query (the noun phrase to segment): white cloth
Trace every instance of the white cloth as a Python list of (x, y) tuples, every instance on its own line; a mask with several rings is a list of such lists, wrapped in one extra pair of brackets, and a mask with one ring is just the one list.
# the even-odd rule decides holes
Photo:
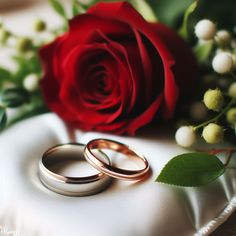
[(147, 130), (137, 137), (124, 137), (92, 132), (85, 133), (77, 131), (77, 141), (85, 143), (94, 138), (104, 137), (119, 141), (132, 146), (145, 155), (149, 162), (152, 170), (152, 175), (148, 180), (137, 184), (117, 180), (106, 190), (96, 195), (85, 197), (68, 197), (57, 194), (49, 190), (42, 185), (38, 177), (38, 162), (44, 151), (53, 145), (69, 141), (66, 129), (61, 121), (53, 114), (46, 114), (20, 123), (9, 129), (0, 136), (0, 236), (10, 235), (2, 233), (13, 231), (22, 236), (115, 236), (175, 236), (208, 235), (231, 214), (235, 207), (236, 173), (235, 169), (230, 169), (217, 181), (202, 188), (188, 188), (172, 187), (154, 182), (155, 178), (167, 161), (175, 155), (183, 152), (164, 132), (152, 130), (152, 134)]
[[(152, 136), (147, 132), (135, 138), (121, 137), (95, 133), (77, 133), (77, 140), (85, 143), (89, 140), (96, 137), (106, 137), (121, 141), (134, 147), (146, 156), (151, 165), (153, 173), (149, 180), (140, 184), (128, 184), (122, 181), (115, 181), (111, 187), (97, 195), (79, 198), (66, 197), (47, 190), (39, 181), (37, 171), (38, 161), (45, 150), (55, 144), (68, 141), (66, 130), (58, 118), (50, 114), (31, 119), (16, 125), (0, 135), (0, 236), (85, 236), (174, 236), (207, 235), (219, 225), (226, 220), (235, 208), (235, 199), (236, 173), (234, 169), (229, 169), (226, 174), (217, 181), (205, 187), (197, 188), (180, 188), (154, 183), (155, 178), (168, 160), (175, 155), (185, 151), (180, 148), (164, 134), (159, 131), (152, 131)], [(48, 6), (46, 0), (29, 0), (32, 4), (10, 11), (0, 10), (1, 16), (6, 24), (13, 32), (25, 35), (32, 35), (32, 21), (37, 17), (41, 17), (46, 20), (50, 28), (60, 24), (61, 20)], [(5, 53), (0, 52), (0, 65), (12, 66), (6, 59)], [(11, 2), (19, 2), (24, 0), (0, 0), (2, 6)]]

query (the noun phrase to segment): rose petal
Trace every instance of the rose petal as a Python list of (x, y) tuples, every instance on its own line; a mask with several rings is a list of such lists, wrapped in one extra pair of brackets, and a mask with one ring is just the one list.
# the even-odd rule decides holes
[[(174, 57), (169, 49), (166, 45), (164, 40), (160, 37), (156, 31), (154, 31), (152, 25), (144, 20), (142, 16), (129, 4), (125, 2), (120, 2), (116, 4), (110, 4), (111, 9), (109, 9), (109, 4), (101, 3), (95, 4), (97, 5), (91, 8), (89, 12), (98, 16), (109, 19), (115, 18), (121, 20), (119, 21), (125, 22), (131, 25), (139, 31), (152, 43), (159, 53), (163, 63), (165, 80), (165, 93), (172, 94), (172, 96), (165, 97), (165, 105), (164, 103), (165, 111), (165, 117), (170, 118), (173, 114), (174, 110), (178, 97), (178, 89), (173, 72), (172, 68), (175, 63)], [(109, 13), (104, 15), (104, 11)]]
[(145, 112), (138, 117), (130, 121), (130, 123), (127, 128), (127, 130), (128, 134), (133, 135), (135, 134), (136, 130), (145, 125), (151, 122), (156, 114), (161, 105), (161, 104), (163, 100), (163, 94), (160, 94), (155, 100), (148, 108)]
[(60, 101), (59, 96), (60, 85), (56, 77), (55, 77), (53, 72), (54, 62), (52, 59), (57, 47), (57, 43), (53, 42), (45, 46), (39, 51), (42, 63), (44, 74), (40, 82), (41, 87), (42, 89), (42, 93), (47, 104), (48, 104), (49, 108), (56, 112), (60, 115), (65, 119), (70, 120), (71, 118), (69, 114), (64, 112), (64, 108)]
[[(83, 65), (82, 59), (89, 58), (89, 53), (98, 53), (99, 50), (104, 51), (111, 56), (115, 56), (110, 50), (108, 46), (103, 44), (94, 44), (75, 48), (70, 54), (65, 62), (65, 68), (72, 73), (68, 73), (63, 84), (63, 87), (60, 93), (60, 97), (63, 98), (63, 101), (71, 111), (75, 112), (79, 110), (81, 112), (77, 112), (76, 119), (88, 121), (91, 124), (108, 123), (117, 118), (123, 110), (123, 109), (120, 105), (117, 110), (111, 114), (109, 113), (105, 113), (99, 110), (91, 110), (87, 111), (87, 107), (83, 105), (83, 100), (79, 92), (84, 88), (79, 86), (82, 84), (77, 82), (83, 80), (83, 77), (79, 78), (81, 74), (76, 74), (76, 69), (80, 70), (80, 68), (75, 69), (78, 56), (80, 58), (80, 62), (79, 66), (85, 67)], [(101, 100), (101, 103), (97, 105), (102, 109), (103, 105)], [(118, 58), (116, 58), (116, 62), (118, 63)], [(120, 65), (120, 69), (122, 68)], [(122, 75), (124, 75), (124, 71)], [(94, 56), (91, 57), (94, 58)], [(117, 103), (117, 101), (114, 102)]]
[[(131, 44), (131, 46), (127, 45), (127, 42), (124, 42), (125, 47), (119, 43), (116, 42), (111, 40), (99, 30), (96, 30), (93, 35), (96, 35), (101, 38), (105, 40), (105, 41), (112, 49), (116, 55), (113, 54), (116, 59), (120, 61), (120, 63), (122, 66), (127, 68), (129, 72), (129, 75), (125, 77), (120, 79), (119, 81), (121, 88), (121, 98), (123, 101), (121, 105), (123, 107), (122, 110), (127, 114), (134, 109), (134, 107), (139, 99), (140, 93), (144, 91), (141, 91), (142, 85), (142, 80), (141, 75), (142, 77), (143, 73), (140, 69), (140, 58), (138, 54), (133, 52), (137, 52), (137, 48), (133, 48)], [(87, 43), (91, 43), (88, 37), (88, 39)], [(132, 44), (136, 44), (135, 42)], [(132, 91), (132, 93), (129, 92)]]
[(194, 80), (195, 82), (197, 71), (197, 66), (196, 59), (193, 54), (191, 49), (185, 41), (180, 38), (177, 34), (177, 33), (172, 30), (171, 30), (166, 26), (162, 24), (150, 24), (153, 28), (163, 40), (165, 40), (166, 45), (174, 56), (175, 60), (175, 64), (173, 67), (173, 69), (178, 86), (180, 90), (180, 93), (181, 97), (185, 97), (187, 93), (188, 94), (192, 94), (192, 89), (195, 85)]

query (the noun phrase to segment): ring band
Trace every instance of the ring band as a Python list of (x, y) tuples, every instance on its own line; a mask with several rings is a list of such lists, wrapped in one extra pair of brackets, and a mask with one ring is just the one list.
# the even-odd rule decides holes
[[(64, 195), (71, 196), (82, 196), (91, 195), (99, 192), (105, 188), (110, 182), (111, 178), (103, 173), (100, 172), (96, 174), (88, 176), (82, 177), (69, 177), (58, 174), (51, 170), (50, 167), (61, 162), (61, 161), (76, 160), (78, 161), (82, 159), (84, 160), (84, 149), (85, 145), (77, 143), (69, 143), (55, 146), (46, 151), (43, 155), (39, 163), (39, 176), (42, 183), (49, 189), (53, 191)], [(103, 161), (108, 164), (111, 163), (109, 159), (104, 153), (99, 151), (99, 153)]]
[[(127, 180), (139, 180), (143, 178), (147, 173), (149, 170), (149, 166), (148, 162), (145, 157), (139, 154), (131, 148), (128, 146), (119, 142), (107, 139), (94, 139), (89, 142), (86, 146), (84, 152), (85, 157), (88, 162), (94, 167), (101, 172), (105, 174), (118, 179)], [(123, 154), (136, 161), (138, 163), (136, 164), (141, 164), (141, 168), (138, 170), (127, 170), (114, 167), (109, 163), (107, 163), (100, 159), (94, 152), (94, 150), (104, 150), (102, 149), (106, 149), (114, 151)]]

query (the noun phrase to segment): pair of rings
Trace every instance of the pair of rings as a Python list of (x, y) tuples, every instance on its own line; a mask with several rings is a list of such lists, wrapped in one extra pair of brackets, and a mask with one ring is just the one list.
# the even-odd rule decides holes
[[(126, 145), (109, 139), (93, 139), (86, 145), (78, 143), (71, 143), (54, 146), (46, 151), (43, 155), (39, 163), (39, 176), (41, 181), (48, 189), (61, 194), (71, 196), (83, 196), (95, 194), (103, 190), (110, 183), (111, 177), (123, 180), (142, 180), (149, 170), (149, 166), (148, 162), (144, 156), (139, 154), (133, 149)], [(52, 167), (61, 162), (70, 160), (79, 160), (84, 159), (99, 172), (96, 174), (80, 177), (70, 177), (58, 174)], [(112, 164), (109, 157), (105, 154), (105, 150), (116, 152), (124, 155), (130, 159), (135, 161), (135, 163), (139, 165), (139, 169), (135, 170), (122, 169), (114, 166)]]

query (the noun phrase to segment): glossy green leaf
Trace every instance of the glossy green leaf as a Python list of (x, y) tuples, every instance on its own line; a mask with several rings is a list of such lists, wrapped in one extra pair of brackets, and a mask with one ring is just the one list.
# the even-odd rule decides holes
[(0, 131), (4, 129), (6, 126), (7, 121), (7, 117), (5, 108), (1, 107), (0, 108)]
[(155, 181), (159, 182), (173, 185), (189, 187), (200, 186), (205, 185), (213, 181), (223, 174), (225, 170), (225, 168), (223, 164), (216, 156), (204, 153), (188, 153), (179, 155), (170, 160), (163, 169), (160, 174)]
[(20, 106), (28, 102), (30, 97), (27, 91), (23, 89), (19, 88), (12, 88), (4, 90), (1, 94), (1, 103), (5, 106), (11, 108), (19, 107)]
[(197, 0), (191, 4), (185, 12), (183, 22), (181, 27), (179, 31), (179, 33), (184, 39), (188, 39), (188, 20), (191, 14), (194, 12), (198, 5), (198, 0)]

